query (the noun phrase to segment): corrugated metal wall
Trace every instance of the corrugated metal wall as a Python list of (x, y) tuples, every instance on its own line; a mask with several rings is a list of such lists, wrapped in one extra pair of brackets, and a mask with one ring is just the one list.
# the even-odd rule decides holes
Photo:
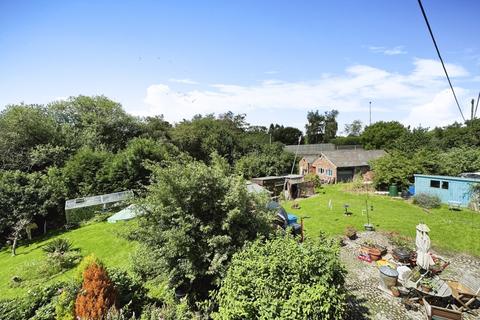
[[(462, 206), (468, 206), (470, 199), (471, 195), (470, 191), (470, 187), (472, 183), (468, 181), (456, 180), (449, 177), (443, 177), (435, 176), (429, 177), (419, 176), (415, 176), (415, 194), (424, 193), (436, 195), (441, 199), (443, 203), (448, 203), (448, 201), (456, 201), (460, 202)], [(431, 187), (431, 180), (440, 181), (440, 188), (435, 188)], [(448, 189), (442, 189), (442, 182), (448, 182)]]

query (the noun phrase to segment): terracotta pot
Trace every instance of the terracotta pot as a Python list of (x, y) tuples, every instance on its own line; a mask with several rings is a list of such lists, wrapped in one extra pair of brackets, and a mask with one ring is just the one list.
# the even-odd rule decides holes
[(371, 259), (372, 261), (376, 261), (381, 259), (381, 256), (379, 255), (374, 255), (370, 254)]
[(369, 254), (373, 256), (373, 255), (376, 256), (381, 256), (382, 252), (380, 249), (372, 247), (371, 247), (367, 250), (369, 250)]
[(400, 292), (398, 288), (397, 287), (393, 287), (389, 290), (391, 290), (393, 296), (398, 297), (400, 296)]
[(423, 285), (421, 285), (422, 291), (426, 292), (430, 292), (431, 290), (431, 288), (427, 286)]

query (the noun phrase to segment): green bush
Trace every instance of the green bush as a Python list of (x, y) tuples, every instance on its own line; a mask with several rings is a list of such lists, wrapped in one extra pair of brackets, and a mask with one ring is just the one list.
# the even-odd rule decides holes
[(60, 238), (56, 238), (45, 245), (42, 249), (44, 252), (49, 253), (58, 253), (62, 254), (67, 252), (71, 250), (72, 248), (72, 243), (67, 239)]
[(322, 237), (315, 240), (308, 240), (301, 244), (291, 237), (281, 237), (264, 243), (258, 240), (244, 250), (234, 255), (226, 276), (223, 281), (217, 297), (219, 307), (218, 312), (213, 314), (213, 319), (217, 320), (230, 319), (341, 319), (345, 310), (344, 270), (338, 256), (339, 250), (333, 239)]
[(318, 188), (321, 187), (321, 180), (319, 176), (317, 174), (313, 173), (309, 173), (304, 177), (304, 181), (308, 181), (308, 182), (312, 181), (314, 185), (314, 188)]
[(75, 299), (76, 295), (72, 295), (70, 292), (65, 290), (59, 296), (55, 305), (55, 312), (56, 318), (54, 319), (61, 320), (73, 320), (75, 319), (74, 310)]
[[(187, 295), (190, 305), (194, 310), (196, 302), (209, 299), (210, 290), (215, 290), (225, 274), (230, 258), (248, 242), (254, 240), (260, 235), (268, 236), (272, 230), (272, 216), (266, 207), (269, 198), (264, 194), (254, 195), (247, 192), (244, 178), (229, 174), (227, 161), (217, 156), (212, 156), (212, 164), (208, 166), (201, 162), (177, 160), (165, 163), (165, 167), (151, 166), (155, 182), (148, 187), (148, 196), (139, 204), (148, 209), (147, 214), (138, 217), (139, 226), (137, 236), (149, 251), (137, 256), (148, 268), (147, 272), (137, 268), (143, 278), (152, 278), (163, 274), (167, 275), (171, 288), (186, 287)], [(153, 256), (157, 259), (150, 259), (148, 255)]]
[(59, 290), (66, 284), (63, 283), (55, 283), (47, 286), (32, 288), (26, 297), (0, 301), (0, 319), (17, 320), (31, 319), (36, 320), (49, 320), (55, 318), (55, 297), (59, 294)]
[(65, 213), (66, 221), (67, 225), (79, 225), (81, 222), (86, 221), (91, 219), (95, 216), (97, 211), (96, 207), (90, 207), (86, 208), (82, 208), (70, 210), (66, 210)]
[(424, 193), (420, 193), (415, 195), (413, 199), (413, 203), (423, 208), (429, 209), (433, 208), (437, 208), (441, 206), (441, 201), (439, 197), (435, 195), (432, 195)]
[(47, 262), (54, 268), (61, 271), (67, 270), (72, 268), (75, 266), (80, 262), (82, 258), (81, 254), (77, 251), (73, 251), (62, 254), (56, 253), (48, 254), (47, 258)]
[(117, 292), (117, 298), (116, 303), (118, 308), (122, 308), (122, 315), (129, 319), (134, 314), (138, 315), (141, 313), (142, 307), (148, 303), (147, 294), (147, 290), (143, 287), (142, 282), (138, 278), (130, 276), (126, 271), (114, 268), (109, 268), (108, 273), (109, 277), (114, 284)]

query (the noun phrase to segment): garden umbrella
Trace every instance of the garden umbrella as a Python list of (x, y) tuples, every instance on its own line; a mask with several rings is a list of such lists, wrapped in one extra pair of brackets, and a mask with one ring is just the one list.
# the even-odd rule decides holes
[(430, 266), (434, 264), (434, 262), (431, 256), (428, 251), (430, 250), (431, 242), (428, 233), (430, 230), (427, 225), (423, 224), (416, 225), (416, 236), (417, 258), (417, 264), (423, 269), (428, 270)]

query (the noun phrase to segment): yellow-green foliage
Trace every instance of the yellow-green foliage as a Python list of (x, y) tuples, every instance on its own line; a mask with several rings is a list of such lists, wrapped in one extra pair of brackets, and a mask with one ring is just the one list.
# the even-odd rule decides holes
[(81, 282), (83, 279), (83, 273), (91, 264), (95, 263), (98, 265), (102, 265), (101, 261), (100, 261), (93, 253), (83, 258), (79, 265), (78, 265), (75, 276), (75, 280)]
[(55, 315), (56, 315), (55, 319), (58, 320), (74, 320), (75, 318), (74, 313), (74, 309), (75, 295), (70, 292), (66, 290), (64, 290), (59, 296), (57, 302), (55, 306)]

